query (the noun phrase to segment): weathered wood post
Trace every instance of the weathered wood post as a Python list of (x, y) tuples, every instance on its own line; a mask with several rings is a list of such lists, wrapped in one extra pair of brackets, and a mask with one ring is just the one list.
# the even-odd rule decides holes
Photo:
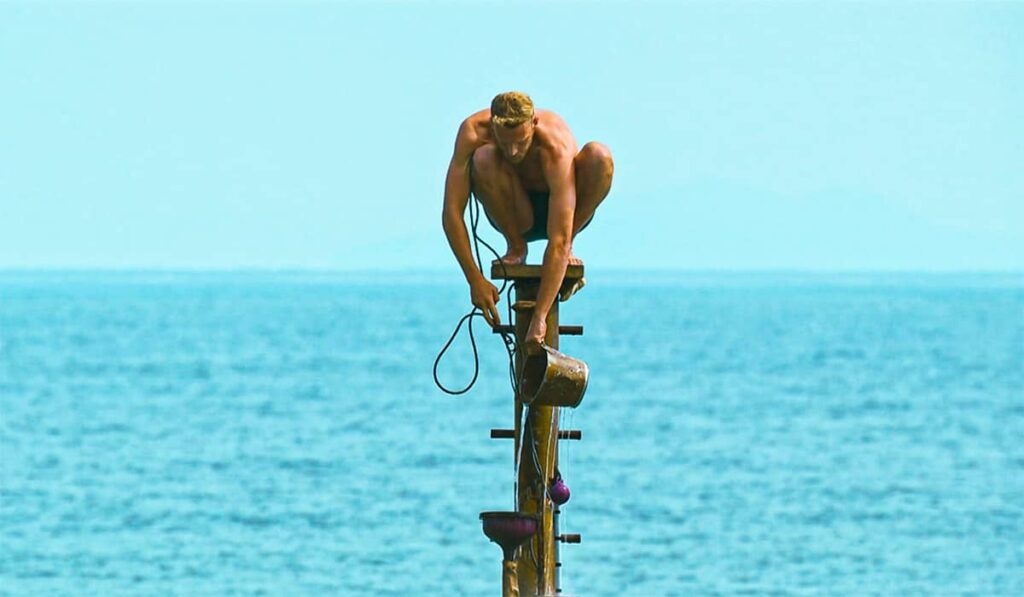
[[(536, 534), (521, 548), (518, 569), (518, 584), (522, 596), (555, 595), (558, 590), (556, 569), (559, 565), (555, 515), (556, 507), (548, 497), (546, 489), (554, 476), (558, 462), (558, 441), (560, 437), (567, 439), (580, 439), (579, 432), (559, 432), (558, 407), (534, 404), (530, 406), (525, 430), (522, 426), (524, 405), (522, 395), (515, 395), (514, 400), (514, 463), (519, 470), (516, 497), (517, 510), (522, 513), (536, 516), (539, 523)], [(505, 265), (493, 264), (491, 272), (491, 279), (507, 279), (515, 282), (514, 329), (518, 344), (522, 346), (529, 326), (540, 283), (541, 265)], [(558, 349), (560, 333), (582, 334), (582, 328), (576, 326), (559, 328), (559, 301), (557, 297), (548, 314), (545, 343), (552, 348)], [(561, 290), (569, 293), (583, 277), (583, 265), (567, 267)], [(521, 352), (515, 356), (515, 370), (517, 379), (522, 375), (524, 358)], [(504, 437), (500, 430), (492, 430), (492, 437)], [(578, 541), (578, 535), (573, 535), (571, 541)]]

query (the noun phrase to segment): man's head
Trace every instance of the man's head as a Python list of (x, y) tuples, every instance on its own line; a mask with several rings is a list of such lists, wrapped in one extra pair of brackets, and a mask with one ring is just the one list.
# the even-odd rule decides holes
[(535, 125), (537, 121), (532, 100), (525, 93), (510, 91), (495, 96), (491, 104), (491, 124), (498, 147), (506, 158), (513, 163), (521, 162), (530, 148), (533, 138)]

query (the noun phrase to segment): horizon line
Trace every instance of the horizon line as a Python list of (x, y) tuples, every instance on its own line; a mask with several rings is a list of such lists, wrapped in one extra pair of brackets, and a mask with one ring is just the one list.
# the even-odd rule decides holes
[[(214, 267), (202, 266), (126, 266), (0, 266), (0, 274), (39, 273), (93, 273), (116, 274), (143, 273), (190, 274), (340, 274), (363, 275), (412, 274), (463, 274), (456, 268), (449, 267), (359, 268), (347, 268), (292, 266), (275, 267), (267, 266)], [(791, 274), (803, 275), (872, 274), (965, 275), (1024, 275), (1024, 268), (978, 268), (974, 269), (916, 268), (809, 268), (781, 267), (777, 268), (737, 267), (702, 268), (682, 267), (655, 267), (589, 266), (585, 266), (601, 272), (647, 274), (651, 273), (674, 274)]]

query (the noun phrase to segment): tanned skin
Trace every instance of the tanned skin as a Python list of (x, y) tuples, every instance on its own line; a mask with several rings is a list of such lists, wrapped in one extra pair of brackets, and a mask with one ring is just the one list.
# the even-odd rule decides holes
[(610, 190), (613, 173), (611, 152), (601, 143), (589, 142), (579, 151), (571, 131), (562, 118), (553, 112), (537, 110), (533, 119), (511, 129), (492, 123), (489, 108), (470, 115), (460, 126), (446, 179), (442, 222), (450, 246), (470, 286), (472, 303), (481, 310), (486, 321), (493, 327), (501, 323), (496, 304), (500, 298), (497, 289), (478, 268), (474, 260), (463, 216), (472, 191), (506, 240), (507, 250), (501, 261), (510, 264), (524, 263), (528, 248), (523, 236), (533, 225), (533, 210), (527, 195), (529, 191), (550, 192), (546, 227), (548, 240), (542, 263), (536, 307), (525, 340), (525, 349), (532, 353), (539, 350), (546, 332), (546, 319), (560, 288), (568, 264), (583, 264), (572, 252), (572, 242), (578, 232), (591, 218)]

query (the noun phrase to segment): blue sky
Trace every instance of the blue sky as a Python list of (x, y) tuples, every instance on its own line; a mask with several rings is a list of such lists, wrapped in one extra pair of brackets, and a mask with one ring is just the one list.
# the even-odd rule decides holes
[[(501, 91), (519, 88), (566, 118), (581, 143), (597, 139), (610, 146), (618, 164), (612, 193), (576, 246), (589, 265), (613, 268), (854, 270), (969, 270), (1024, 269), (1024, 3), (572, 3), (44, 2), (0, 3), (0, 268), (200, 268), (457, 269), (439, 224), (443, 181), (458, 123)], [(543, 247), (534, 243), (530, 261), (539, 260)]]

